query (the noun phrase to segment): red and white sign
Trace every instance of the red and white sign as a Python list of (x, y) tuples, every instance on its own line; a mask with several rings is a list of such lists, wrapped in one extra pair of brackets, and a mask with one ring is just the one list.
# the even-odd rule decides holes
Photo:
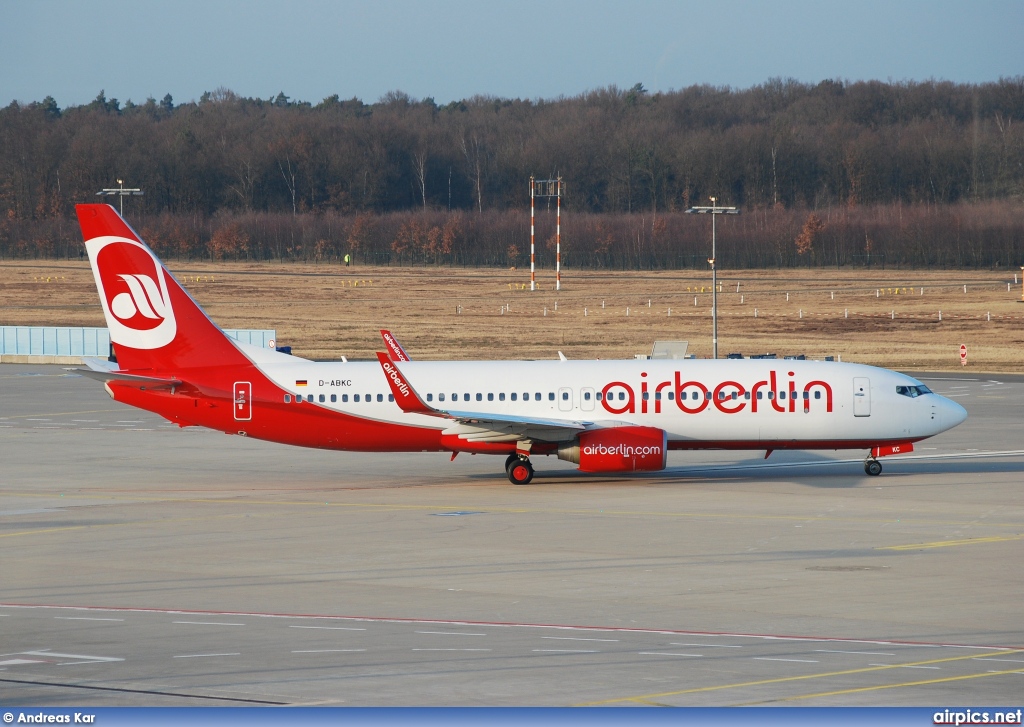
[(250, 382), (235, 382), (233, 387), (234, 409), (234, 419), (237, 421), (248, 421), (252, 419), (252, 411), (251, 407), (252, 389)]
[(967, 358), (967, 349), (965, 344), (960, 345), (960, 355), (962, 366), (966, 366)]

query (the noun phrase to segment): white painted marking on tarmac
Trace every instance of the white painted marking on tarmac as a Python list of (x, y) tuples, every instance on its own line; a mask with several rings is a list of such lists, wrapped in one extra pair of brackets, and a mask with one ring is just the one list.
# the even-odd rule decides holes
[(673, 656), (684, 657), (702, 657), (705, 655), (699, 654), (684, 653), (666, 652), (637, 652), (641, 655)]
[(47, 422), (52, 421), (52, 419), (46, 418), (26, 418), (26, 421), (34, 421)]
[(486, 648), (413, 648), (412, 651), (432, 651), (455, 652), (487, 652), (492, 651), (492, 649)]
[(776, 661), (787, 662), (810, 663), (819, 663), (818, 660), (794, 659), (783, 658), (763, 657), (753, 657), (753, 659), (758, 660)]
[(173, 656), (173, 658), (194, 658), (213, 657), (234, 656), (241, 654), (238, 652), (232, 652), (230, 653), (216, 653), (200, 654), (178, 655)]
[(347, 652), (365, 652), (367, 649), (318, 649), (316, 650), (294, 650), (290, 653), (324, 653)]
[(351, 627), (316, 626), (289, 625), (289, 628), (304, 629), (329, 630), (365, 631), (365, 628)]
[(247, 625), (243, 623), (221, 622), (208, 622), (186, 621), (173, 621), (174, 624), (203, 625), (237, 626), (244, 626)]
[(617, 639), (586, 638), (582, 637), (564, 637), (542, 636), (542, 639), (560, 640), (583, 641), (606, 642), (617, 642), (621, 640)]
[(29, 664), (48, 663), (44, 660), (15, 659), (9, 659), (11, 660), (0, 661), (0, 666), (5, 666), (22, 665)]
[(414, 633), (420, 634), (443, 635), (475, 636), (488, 636), (484, 633), (452, 632), (426, 631), (417, 631)]
[(854, 654), (859, 655), (876, 655), (895, 656), (895, 653), (877, 652), (855, 651), (832, 650), (816, 649), (815, 652), (824, 653)]
[(70, 620), (93, 621), (123, 622), (126, 619), (120, 618), (107, 618), (85, 617), (67, 617), (55, 616), (54, 620)]
[(545, 653), (601, 653), (597, 650), (580, 650), (558, 649), (533, 649), (532, 652)]
[(978, 657), (972, 660), (992, 661), (1005, 662), (1024, 663), (1024, 660), (1014, 659), (1006, 659), (992, 658)]
[(923, 669), (937, 670), (942, 668), (935, 666), (918, 666), (904, 665), (882, 664), (869, 664), (869, 666), (889, 667), (896, 668)]
[(712, 644), (690, 643), (686, 643), (670, 642), (670, 645), (687, 646), (693, 646), (711, 648), (744, 648), (739, 645), (726, 645)]
[(32, 656), (39, 656), (47, 658), (84, 659), (115, 662), (125, 660), (121, 658), (111, 657), (104, 657), (89, 655), (83, 655), (53, 652), (47, 648), (42, 650), (19, 652), (20, 654)]

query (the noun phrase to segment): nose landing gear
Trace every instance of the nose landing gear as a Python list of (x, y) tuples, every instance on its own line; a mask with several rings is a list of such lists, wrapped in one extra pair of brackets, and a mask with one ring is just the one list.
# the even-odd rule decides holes
[(882, 470), (882, 464), (875, 459), (869, 457), (864, 464), (864, 470), (867, 475), (872, 476), (877, 476), (881, 474)]

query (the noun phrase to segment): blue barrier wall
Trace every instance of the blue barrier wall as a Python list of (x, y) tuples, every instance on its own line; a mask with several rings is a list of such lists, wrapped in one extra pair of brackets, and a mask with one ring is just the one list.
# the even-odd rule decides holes
[[(105, 328), (60, 327), (0, 326), (0, 355), (59, 356), (79, 356), (106, 357), (109, 353), (109, 331)], [(265, 348), (276, 339), (276, 330), (261, 330), (233, 329), (223, 331), (228, 335), (240, 341)]]

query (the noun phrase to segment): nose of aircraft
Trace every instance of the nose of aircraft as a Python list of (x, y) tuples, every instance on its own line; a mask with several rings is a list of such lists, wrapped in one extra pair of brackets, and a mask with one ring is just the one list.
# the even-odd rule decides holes
[(943, 430), (947, 430), (957, 426), (966, 420), (968, 415), (966, 409), (956, 402), (949, 399), (943, 398), (941, 410), (941, 422)]

